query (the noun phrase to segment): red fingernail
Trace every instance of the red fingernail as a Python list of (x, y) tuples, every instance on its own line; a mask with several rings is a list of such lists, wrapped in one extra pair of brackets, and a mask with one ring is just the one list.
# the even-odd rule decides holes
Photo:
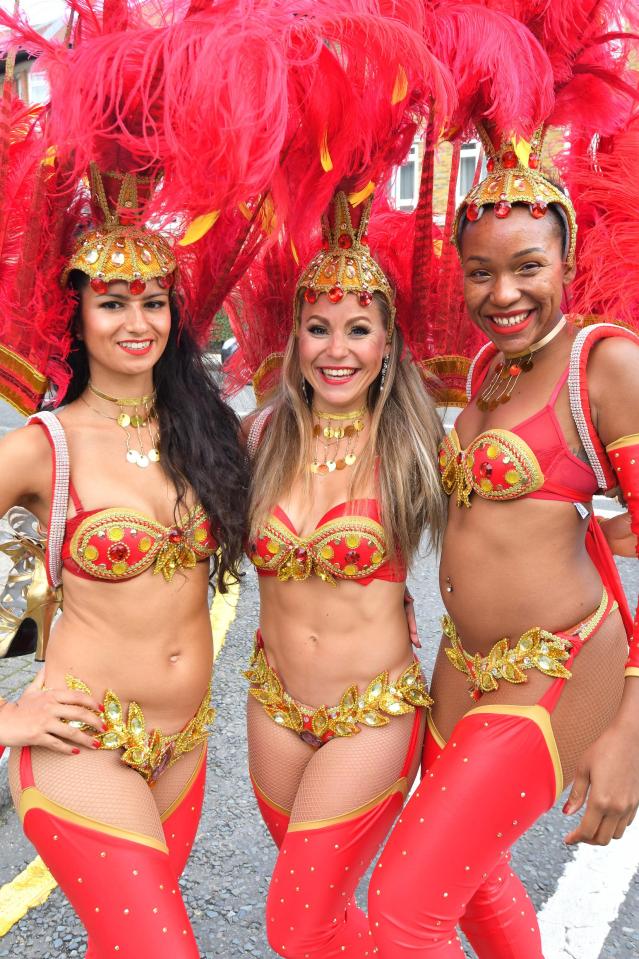
[(76, 755), (80, 753), (80, 749), (76, 747), (75, 747), (73, 748), (72, 749), (72, 753)]
[(98, 747), (99, 749), (101, 744), (99, 739), (94, 739), (92, 743), (93, 747), (97, 749)]
[(98, 708), (100, 712), (104, 712), (105, 710), (105, 708), (103, 704), (100, 704), (98, 707)]
[(572, 806), (568, 800), (564, 805), (562, 810), (564, 814), (570, 814), (572, 810)]
[(108, 726), (104, 723), (102, 723), (102, 729), (103, 731), (107, 731), (108, 730)]

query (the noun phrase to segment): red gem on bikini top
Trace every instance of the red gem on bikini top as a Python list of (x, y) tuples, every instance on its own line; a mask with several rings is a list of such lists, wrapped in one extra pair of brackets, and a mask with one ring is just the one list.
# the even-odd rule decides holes
[(456, 431), (454, 427), (439, 446), (439, 466), (443, 488), (448, 496), (456, 492), (458, 506), (470, 507), (470, 496), (474, 492), (483, 498), (496, 501), (516, 499), (539, 490), (544, 485), (544, 476), (536, 456), (527, 444), (516, 434), (508, 430), (495, 428), (482, 433), (463, 451)]
[(193, 568), (198, 561), (208, 560), (217, 548), (208, 517), (201, 504), (189, 511), (183, 526), (168, 527), (134, 510), (113, 508), (83, 512), (68, 520), (62, 555), (65, 568), (76, 575), (107, 581), (119, 581), (132, 578), (154, 566), (154, 574), (161, 573), (168, 582), (178, 569)]
[(377, 504), (373, 501), (366, 501), (369, 515), (333, 515), (352, 507), (352, 503), (341, 504), (325, 514), (317, 528), (307, 537), (298, 537), (289, 519), (281, 508), (277, 507), (249, 545), (248, 554), (258, 573), (276, 575), (280, 581), (304, 581), (312, 574), (333, 585), (339, 580), (369, 581), (376, 577), (401, 582), (406, 575), (403, 569), (388, 563), (386, 542), (379, 518)]

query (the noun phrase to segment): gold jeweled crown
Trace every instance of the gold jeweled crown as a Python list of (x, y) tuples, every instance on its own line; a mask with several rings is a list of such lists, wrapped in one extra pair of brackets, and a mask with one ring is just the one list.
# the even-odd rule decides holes
[(539, 168), (545, 128), (541, 126), (533, 135), (526, 163), (521, 154), (528, 153), (527, 144), (515, 145), (511, 140), (503, 140), (497, 149), (485, 128), (478, 124), (477, 129), (486, 152), (488, 176), (470, 190), (458, 208), (453, 225), (452, 242), (460, 253), (460, 228), (463, 217), (472, 222), (480, 218), (486, 205), (493, 205), (495, 217), (506, 218), (514, 204), (527, 204), (534, 219), (546, 216), (549, 204), (556, 204), (565, 215), (568, 235), (567, 239), (566, 262), (571, 267), (575, 261), (577, 226), (574, 207), (568, 196), (545, 176)]
[(326, 215), (322, 222), (324, 244), (301, 274), (296, 287), (296, 297), (295, 330), (299, 327), (299, 293), (303, 290), (305, 300), (310, 303), (316, 302), (320, 294), (325, 293), (332, 302), (339, 302), (346, 293), (356, 293), (361, 306), (369, 307), (375, 292), (380, 292), (387, 300), (390, 312), (387, 329), (387, 341), (392, 337), (395, 316), (394, 293), (388, 279), (370, 253), (366, 232), (369, 222), (373, 197), (369, 197), (363, 204), (358, 226), (354, 228), (350, 205), (346, 193), (339, 191), (333, 199), (333, 224)]
[(139, 215), (139, 188), (153, 188), (153, 179), (126, 173), (100, 171), (94, 162), (89, 169), (92, 207), (103, 217), (103, 224), (83, 233), (61, 277), (61, 283), (65, 284), (70, 272), (77, 269), (89, 276), (94, 290), (99, 293), (105, 292), (109, 283), (116, 280), (128, 281), (132, 295), (143, 293), (148, 280), (155, 279), (167, 290), (173, 283), (176, 260), (168, 241), (159, 233), (144, 228), (135, 222)]

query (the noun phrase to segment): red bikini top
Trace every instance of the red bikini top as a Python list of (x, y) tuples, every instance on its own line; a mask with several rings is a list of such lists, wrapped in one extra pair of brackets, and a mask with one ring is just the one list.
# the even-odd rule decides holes
[[(556, 385), (548, 402), (542, 409), (511, 429), (493, 428), (482, 433), (463, 450), (455, 428), (440, 444), (439, 463), (443, 488), (448, 495), (456, 492), (458, 505), (470, 506), (470, 497), (473, 492), (485, 499), (498, 501), (515, 499), (523, 496), (572, 502), (590, 502), (599, 485), (592, 467), (578, 459), (569, 449), (554, 408), (557, 396), (569, 377), (567, 368)], [(486, 377), (490, 363), (486, 362), (483, 374), (473, 386), (474, 396)]]
[[(108, 508), (86, 511), (70, 481), (70, 464), (65, 432), (57, 416), (50, 412), (41, 412), (30, 418), (29, 423), (36, 423), (44, 429), (52, 451), (52, 494), (47, 537), (46, 556), (47, 578), (52, 587), (60, 586), (62, 567), (78, 577), (114, 582), (130, 579), (154, 566), (154, 573), (161, 573), (168, 582), (178, 568), (193, 568), (198, 561), (207, 561), (217, 548), (208, 518), (201, 504), (190, 509), (179, 526), (168, 527), (134, 510), (126, 508)], [(75, 506), (76, 515), (67, 519), (69, 497)]]
[(84, 578), (117, 582), (135, 577), (153, 566), (153, 574), (162, 573), (166, 581), (170, 581), (178, 568), (194, 568), (196, 562), (209, 560), (217, 548), (206, 513), (200, 504), (189, 510), (179, 526), (168, 527), (137, 511), (127, 508), (84, 509), (72, 485), (69, 491), (77, 513), (67, 520), (61, 553), (63, 567), (74, 575)]
[[(334, 586), (338, 580), (350, 580), (365, 586), (377, 579), (394, 582), (404, 582), (407, 571), (397, 556), (389, 561), (387, 546), (380, 518), (378, 503), (373, 499), (358, 499), (339, 504), (327, 512), (320, 520), (315, 530), (306, 537), (299, 536), (287, 514), (278, 505), (250, 543), (247, 552), (259, 575), (277, 576), (280, 581), (305, 581), (312, 573)], [(360, 508), (359, 514), (353, 510), (356, 506)]]

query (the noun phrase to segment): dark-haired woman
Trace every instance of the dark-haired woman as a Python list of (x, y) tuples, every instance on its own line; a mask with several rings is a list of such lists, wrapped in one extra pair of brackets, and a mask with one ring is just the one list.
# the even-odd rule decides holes
[(181, 326), (172, 289), (175, 263), (171, 249), (161, 235), (114, 226), (84, 235), (69, 265), (78, 300), (71, 362), (74, 370), (65, 405), (56, 413), (41, 413), (1, 442), (0, 514), (16, 503), (30, 509), (48, 530), (47, 567), (50, 588), (64, 587), (64, 612), (54, 626), (44, 670), (17, 701), (0, 703), (0, 742), (12, 746), (9, 782), (26, 832), (77, 912), (89, 933), (89, 956), (199, 956), (178, 884), (195, 836), (203, 800), (207, 727), (211, 720), (212, 640), (207, 598), (211, 562), (222, 586), (225, 574), (236, 574), (241, 549), (246, 475), (235, 416), (223, 402), (186, 327)]
[[(464, 274), (464, 293), (471, 320), (489, 339), (472, 364), (468, 379), (469, 403), (439, 451), (443, 485), (451, 500), (439, 577), (447, 613), (431, 688), (435, 702), (424, 749), (424, 777), (388, 843), (370, 885), (369, 904), (378, 954), (382, 959), (463, 957), (456, 927), (460, 926), (481, 959), (542, 959), (542, 945), (534, 908), (509, 863), (509, 847), (555, 802), (566, 785), (573, 784), (563, 813), (585, 812), (565, 841), (604, 844), (623, 835), (639, 804), (639, 623), (634, 627), (607, 544), (592, 511), (593, 494), (619, 485), (629, 507), (634, 534), (639, 533), (639, 342), (631, 332), (610, 324), (581, 328), (562, 315), (562, 298), (575, 273), (576, 216), (569, 198), (531, 166), (526, 169), (506, 143), (491, 158), (491, 174), (470, 193), (458, 212), (455, 234)], [(627, 526), (619, 521), (609, 535), (627, 553)]]

